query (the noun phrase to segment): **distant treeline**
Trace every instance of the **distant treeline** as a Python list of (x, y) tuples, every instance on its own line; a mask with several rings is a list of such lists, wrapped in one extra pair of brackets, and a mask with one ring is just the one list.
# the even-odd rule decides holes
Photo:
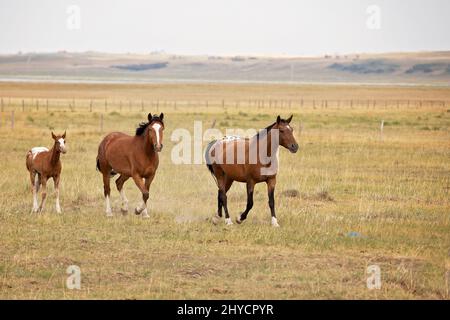
[(140, 64), (136, 64), (120, 65), (116, 65), (110, 66), (113, 68), (132, 71), (141, 71), (148, 70), (161, 69), (167, 67), (168, 63), (169, 62), (158, 62), (160, 63)]
[[(401, 66), (397, 64), (393, 63), (389, 63), (385, 61), (380, 59), (381, 60), (371, 60), (358, 62), (346, 63), (334, 63), (327, 67), (338, 71), (342, 71), (360, 74), (376, 74), (391, 73), (395, 72), (401, 68)], [(450, 64), (440, 63), (423, 63), (419, 64), (415, 64), (403, 73), (410, 74), (415, 74), (420, 73), (424, 74), (431, 73), (435, 72), (443, 74), (450, 74)]]

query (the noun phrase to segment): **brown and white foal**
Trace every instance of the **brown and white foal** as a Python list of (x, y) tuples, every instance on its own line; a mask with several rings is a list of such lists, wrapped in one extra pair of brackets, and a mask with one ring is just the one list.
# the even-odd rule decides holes
[[(55, 135), (52, 131), (52, 137), (54, 141), (54, 145), (50, 150), (45, 147), (35, 147), (28, 151), (26, 158), (26, 165), (29, 172), (33, 196), (33, 205), (32, 212), (42, 212), (44, 207), (47, 193), (46, 190), (47, 180), (53, 177), (56, 195), (56, 211), (61, 214), (61, 209), (59, 199), (59, 185), (62, 166), (60, 158), (60, 153), (66, 153), (66, 147), (65, 142), (66, 132), (62, 135)], [(38, 198), (37, 194), (41, 185), (42, 185), (42, 200), (40, 206), (38, 207)]]

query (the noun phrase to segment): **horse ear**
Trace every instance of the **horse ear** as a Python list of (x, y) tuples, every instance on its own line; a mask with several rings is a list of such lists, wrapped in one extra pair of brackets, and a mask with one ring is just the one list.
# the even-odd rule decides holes
[(53, 132), (52, 130), (51, 135), (52, 133), (52, 137), (55, 141), (56, 139), (56, 137), (54, 133)]
[(63, 135), (62, 136), (63, 139), (67, 138), (66, 137), (66, 130), (65, 130)]
[(288, 123), (290, 123), (293, 117), (292, 113), (291, 116), (285, 121)]
[(150, 112), (148, 115), (148, 121), (150, 122), (152, 118), (152, 114)]
[(164, 113), (161, 113), (159, 117), (161, 121), (162, 121), (164, 117)]
[(278, 115), (276, 121), (278, 125), (281, 121), (281, 119), (280, 115)]

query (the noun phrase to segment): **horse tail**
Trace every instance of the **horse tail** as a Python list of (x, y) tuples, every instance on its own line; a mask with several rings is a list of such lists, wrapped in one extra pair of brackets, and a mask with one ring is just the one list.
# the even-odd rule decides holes
[(97, 171), (101, 171), (100, 168), (100, 162), (98, 157), (97, 156), (96, 163), (96, 169)]
[(213, 146), (217, 141), (218, 140), (214, 140), (210, 142), (209, 142), (206, 148), (205, 153), (205, 159), (206, 165), (211, 174), (215, 180), (217, 185), (217, 179), (214, 173), (213, 168), (209, 154), (210, 151)]
[(30, 171), (33, 169), (31, 168), (32, 162), (32, 153), (30, 149), (27, 153), (26, 158), (26, 166), (28, 171)]

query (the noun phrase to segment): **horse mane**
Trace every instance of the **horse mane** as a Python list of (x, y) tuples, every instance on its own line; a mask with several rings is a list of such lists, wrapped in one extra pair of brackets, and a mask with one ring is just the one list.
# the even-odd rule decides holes
[(273, 123), (265, 128), (259, 131), (256, 135), (257, 139), (259, 139), (263, 137), (275, 126), (276, 122), (274, 123)]
[(153, 115), (155, 116), (152, 116), (151, 121), (147, 122), (141, 122), (137, 128), (136, 127), (136, 131), (135, 135), (137, 136), (140, 136), (144, 134), (145, 130), (149, 125), (155, 121), (157, 121), (164, 125), (162, 120), (157, 115)]

